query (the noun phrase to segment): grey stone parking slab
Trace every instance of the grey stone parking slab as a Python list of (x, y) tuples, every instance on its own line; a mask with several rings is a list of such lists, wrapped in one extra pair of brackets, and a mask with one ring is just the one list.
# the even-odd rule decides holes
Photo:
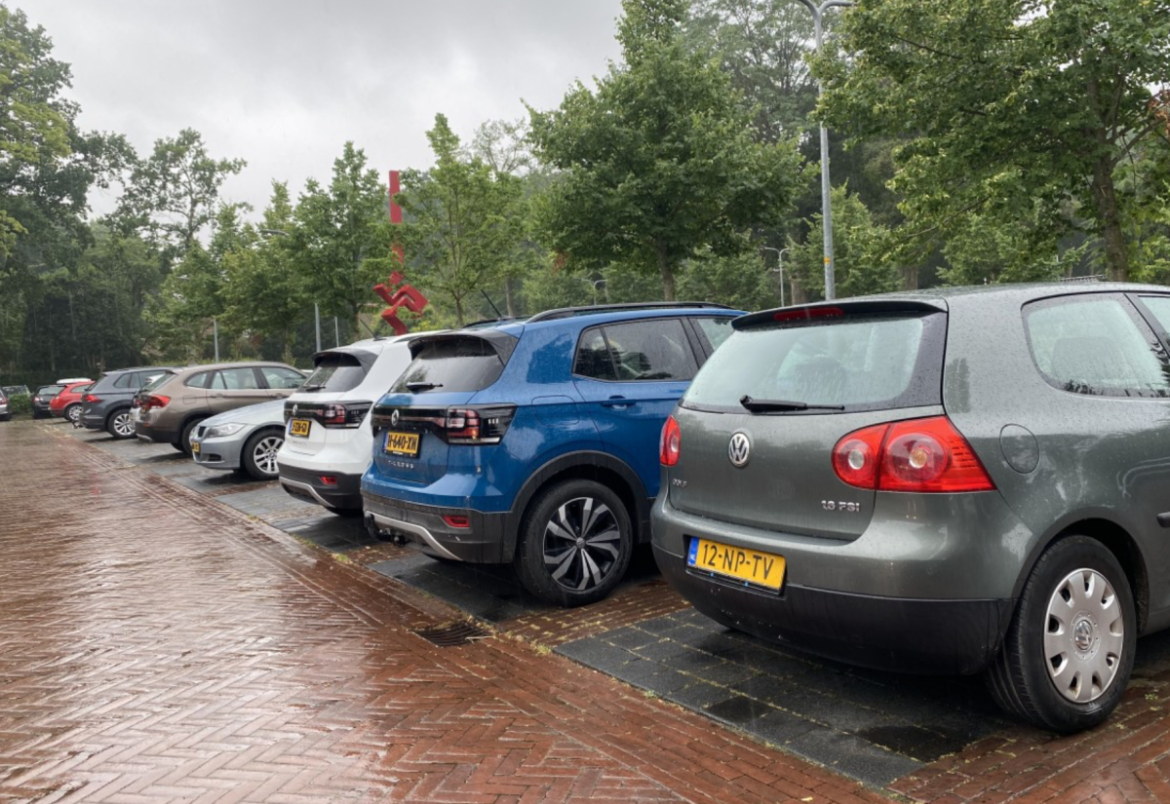
[(290, 496), (275, 484), (264, 488), (221, 495), (217, 497), (219, 501), (246, 514), (269, 520), (289, 514), (295, 516), (298, 512), (319, 509), (316, 505), (300, 501)]
[(299, 512), (297, 516), (271, 520), (270, 524), (298, 537), (312, 542), (318, 546), (336, 552), (343, 552), (379, 544), (378, 540), (370, 537), (361, 518), (355, 516), (343, 517), (330, 513), (316, 506), (314, 511)]
[(510, 566), (474, 565), (440, 561), (418, 554), (409, 558), (386, 561), (370, 565), (371, 569), (434, 595), (472, 615), (491, 622), (499, 622), (550, 607), (528, 594), (521, 586)]
[(559, 653), (802, 756), (873, 784), (884, 785), (1006, 726), (978, 679), (913, 677), (867, 671), (808, 656), (728, 630), (690, 609), (559, 646)]

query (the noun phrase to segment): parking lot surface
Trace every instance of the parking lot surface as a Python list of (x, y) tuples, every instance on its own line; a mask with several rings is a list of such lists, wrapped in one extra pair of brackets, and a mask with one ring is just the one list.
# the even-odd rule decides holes
[(1007, 722), (994, 709), (977, 679), (924, 679), (859, 671), (787, 651), (722, 629), (694, 612), (662, 583), (645, 555), (618, 594), (594, 606), (563, 612), (528, 599), (505, 569), (451, 567), (368, 537), (359, 520), (340, 518), (287, 496), (278, 487), (202, 470), (171, 449), (74, 431), (61, 423), (0, 425), (0, 508), (4, 513), (0, 575), (0, 801), (320, 801), (324, 800), (545, 801), (880, 801), (889, 797), (928, 801), (1170, 801), (1170, 637), (1142, 641), (1134, 681), (1117, 716), (1094, 732), (1061, 739)]

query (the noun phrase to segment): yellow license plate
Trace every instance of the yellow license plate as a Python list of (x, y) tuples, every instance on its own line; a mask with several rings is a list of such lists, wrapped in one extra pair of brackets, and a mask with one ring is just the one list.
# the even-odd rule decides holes
[(691, 538), (687, 561), (689, 567), (776, 590), (782, 586), (786, 567), (785, 559), (781, 556), (727, 545), (699, 538)]
[(197, 455), (200, 453), (200, 443), (193, 441), (190, 443), (192, 454)]
[(310, 432), (311, 424), (310, 420), (297, 419), (293, 419), (290, 423), (289, 435), (296, 437), (308, 437)]
[(384, 449), (386, 453), (411, 457), (417, 457), (420, 449), (420, 434), (416, 433), (388, 431), (386, 436)]

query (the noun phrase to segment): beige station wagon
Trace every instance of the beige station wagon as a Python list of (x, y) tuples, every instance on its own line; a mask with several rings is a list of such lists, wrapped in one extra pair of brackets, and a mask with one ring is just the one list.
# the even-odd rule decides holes
[(199, 422), (212, 416), (242, 407), (289, 396), (304, 383), (305, 375), (297, 369), (282, 363), (249, 362), (194, 366), (186, 368), (143, 389), (137, 396), (136, 436), (146, 441), (172, 444), (175, 448), (189, 454), (191, 433)]

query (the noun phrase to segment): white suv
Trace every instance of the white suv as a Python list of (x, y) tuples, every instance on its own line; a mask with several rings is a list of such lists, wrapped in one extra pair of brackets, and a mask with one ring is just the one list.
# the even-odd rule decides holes
[(277, 457), (280, 482), (285, 491), (296, 498), (322, 505), (334, 513), (360, 515), (362, 508), (361, 479), (372, 460), (373, 438), (368, 412), (393, 384), (411, 361), (409, 342), (414, 335), (360, 341), (350, 345), (322, 351), (314, 357), (316, 369), (302, 387), (285, 401), (285, 439)]

